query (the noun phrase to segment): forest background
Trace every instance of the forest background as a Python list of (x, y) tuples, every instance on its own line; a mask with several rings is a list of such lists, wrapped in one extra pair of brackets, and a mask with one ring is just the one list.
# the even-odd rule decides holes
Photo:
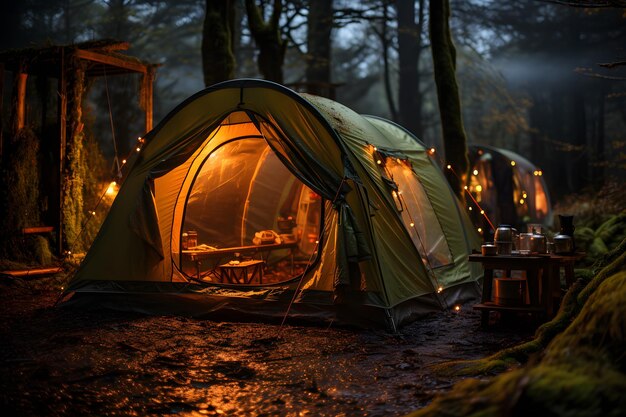
[[(128, 54), (159, 65), (155, 88), (155, 122), (159, 121), (182, 100), (212, 83), (210, 73), (224, 71), (224, 63), (203, 52), (207, 39), (223, 36), (231, 43), (234, 61), (233, 77), (257, 77), (271, 79), (295, 88), (313, 82), (332, 86), (334, 99), (358, 112), (386, 117), (403, 125), (431, 147), (442, 148), (441, 129), (428, 32), (428, 0), (371, 1), (327, 0), (243, 1), (217, 2), (209, 0), (29, 0), (4, 3), (0, 15), (0, 50), (74, 43), (107, 38), (130, 42)], [(456, 61), (464, 124), (469, 143), (503, 147), (523, 154), (543, 170), (554, 200), (623, 181), (626, 176), (626, 105), (625, 75), (626, 12), (620, 7), (572, 7), (571, 2), (536, 1), (452, 0), (450, 25), (457, 52)], [(83, 116), (107, 161), (113, 160), (113, 134), (118, 142), (118, 154), (125, 155), (145, 131), (137, 94), (142, 82), (135, 76), (101, 78), (90, 83)], [(228, 3), (228, 23), (220, 16), (211, 22), (208, 11), (219, 9)], [(275, 55), (263, 56), (263, 36), (272, 38)], [(37, 125), (37, 117), (28, 121)]]

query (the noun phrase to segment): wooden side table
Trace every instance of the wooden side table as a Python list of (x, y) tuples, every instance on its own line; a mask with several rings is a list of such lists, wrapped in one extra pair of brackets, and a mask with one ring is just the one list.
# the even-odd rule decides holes
[(222, 282), (227, 282), (233, 284), (251, 284), (255, 277), (258, 277), (259, 284), (262, 284), (264, 261), (262, 260), (250, 260), (232, 264), (230, 263), (224, 264), (219, 266), (220, 275)]
[[(481, 324), (484, 328), (488, 325), (489, 311), (497, 311), (520, 312), (552, 314), (553, 306), (551, 292), (551, 275), (552, 268), (549, 267), (549, 256), (534, 255), (530, 256), (501, 255), (491, 256), (485, 256), (478, 254), (469, 255), (469, 262), (481, 262), (484, 272), (482, 298), (481, 303), (472, 307), (481, 311)], [(529, 304), (518, 306), (503, 306), (492, 302), (492, 296), (494, 270), (503, 270), (507, 271), (516, 270), (525, 271), (529, 298)]]

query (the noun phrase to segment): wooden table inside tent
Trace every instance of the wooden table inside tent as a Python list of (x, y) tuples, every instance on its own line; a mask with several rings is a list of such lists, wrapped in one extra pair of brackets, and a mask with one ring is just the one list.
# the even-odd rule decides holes
[[(586, 254), (579, 253), (570, 255), (541, 254), (527, 255), (503, 255), (485, 256), (478, 254), (469, 255), (469, 262), (480, 262), (484, 270), (482, 301), (472, 308), (482, 311), (481, 323), (484, 328), (488, 325), (489, 311), (542, 313), (549, 317), (554, 316), (554, 299), (556, 295), (560, 300), (560, 269), (564, 268), (564, 274), (567, 288), (574, 282), (574, 263), (583, 258)], [(505, 276), (510, 277), (513, 270), (525, 272), (526, 286), (528, 293), (528, 304), (517, 306), (506, 306), (497, 304), (492, 301), (492, 295), (494, 275), (495, 270), (505, 270)]]
[[(226, 258), (238, 254), (242, 256), (257, 256), (261, 257), (260, 261), (266, 262), (271, 252), (275, 250), (286, 249), (290, 249), (290, 260), (293, 269), (294, 253), (298, 246), (298, 242), (290, 242), (288, 243), (255, 245), (235, 247), (220, 249), (190, 249), (182, 251), (182, 256), (196, 264), (196, 279), (202, 279), (201, 265), (203, 260), (211, 261), (213, 267), (209, 270), (214, 271), (221, 267)], [(222, 280), (221, 273), (215, 276)]]

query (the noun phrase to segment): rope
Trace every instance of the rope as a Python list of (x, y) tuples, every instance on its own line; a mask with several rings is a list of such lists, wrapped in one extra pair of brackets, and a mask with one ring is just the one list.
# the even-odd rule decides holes
[(122, 174), (121, 173), (121, 169), (118, 157), (118, 150), (116, 142), (115, 132), (112, 111), (109, 93), (108, 82), (106, 71), (106, 67), (103, 63), (103, 71), (105, 82), (105, 90), (106, 94), (109, 113), (109, 118), (111, 129), (112, 135), (112, 139), (114, 150), (114, 165), (116, 168), (118, 178), (121, 178)]

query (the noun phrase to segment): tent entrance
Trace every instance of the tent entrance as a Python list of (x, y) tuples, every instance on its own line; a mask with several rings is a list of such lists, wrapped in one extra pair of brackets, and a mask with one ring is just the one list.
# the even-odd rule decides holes
[[(300, 275), (315, 261), (322, 222), (322, 198), (296, 178), (285, 166), (257, 130), (257, 134), (219, 140), (218, 145), (211, 145), (212, 139), (204, 146), (212, 148), (207, 152), (199, 151), (187, 175), (189, 183), (185, 199), (180, 198), (177, 210), (182, 216), (182, 220), (172, 232), (172, 240), (179, 239), (179, 245), (172, 245), (173, 258), (186, 277), (210, 283), (233, 285), (271, 285), (288, 281)], [(248, 128), (256, 130), (250, 122)]]

